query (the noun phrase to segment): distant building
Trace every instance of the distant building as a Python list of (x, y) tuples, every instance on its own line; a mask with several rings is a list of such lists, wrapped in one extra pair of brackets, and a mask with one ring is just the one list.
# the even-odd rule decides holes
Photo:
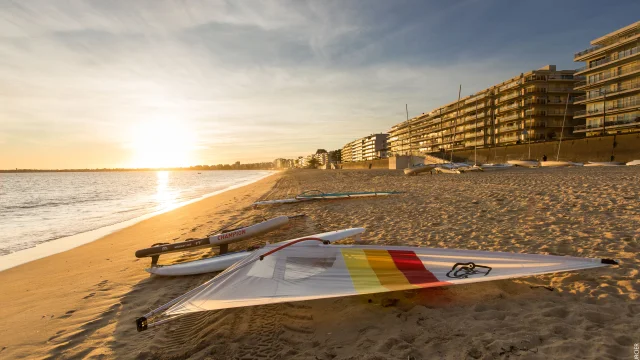
[(574, 61), (585, 62), (585, 66), (577, 70), (576, 74), (583, 75), (586, 79), (575, 84), (575, 90), (586, 91), (586, 94), (576, 98), (576, 103), (587, 105), (586, 109), (578, 111), (574, 114), (574, 118), (585, 119), (585, 124), (574, 127), (574, 132), (590, 136), (640, 131), (640, 21), (591, 41), (592, 47), (575, 54)]
[(383, 158), (387, 158), (388, 141), (388, 134), (383, 133), (379, 134), (373, 134), (363, 138), (350, 142), (343, 147), (341, 153), (341, 158), (342, 162), (349, 162), (366, 161)]
[(583, 94), (578, 90), (574, 90), (574, 83), (583, 78), (574, 76), (575, 70), (556, 70), (556, 65), (548, 65), (540, 69), (527, 72), (474, 94), (393, 126), (389, 133), (389, 152), (394, 155), (402, 155), (428, 153), (448, 150), (514, 144), (559, 138), (562, 131), (564, 139), (572, 137), (572, 128), (577, 124), (572, 115), (581, 107), (573, 103), (574, 96)]
[(294, 168), (296, 164), (295, 160), (293, 159), (289, 159), (279, 158), (274, 160), (274, 167), (278, 169), (285, 169)]

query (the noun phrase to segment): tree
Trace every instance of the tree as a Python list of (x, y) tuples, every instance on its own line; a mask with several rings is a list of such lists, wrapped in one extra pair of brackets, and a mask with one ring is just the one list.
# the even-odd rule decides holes
[(317, 149), (316, 154), (326, 153), (328, 152), (324, 149)]
[(311, 158), (308, 163), (307, 168), (314, 169), (315, 169), (319, 162), (316, 158)]
[(336, 162), (341, 162), (341, 149), (337, 149), (329, 152), (329, 159)]

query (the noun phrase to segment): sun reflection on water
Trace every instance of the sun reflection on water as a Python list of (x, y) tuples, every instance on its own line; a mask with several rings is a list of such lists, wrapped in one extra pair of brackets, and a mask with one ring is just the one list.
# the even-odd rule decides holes
[(176, 206), (176, 192), (171, 190), (169, 186), (170, 172), (168, 171), (156, 171), (157, 179), (156, 193), (154, 197), (157, 203), (159, 209), (164, 209), (171, 208)]

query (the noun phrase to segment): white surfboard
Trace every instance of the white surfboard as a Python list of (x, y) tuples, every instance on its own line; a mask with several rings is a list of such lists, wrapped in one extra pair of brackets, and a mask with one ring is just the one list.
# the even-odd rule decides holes
[[(224, 270), (252, 253), (249, 251), (238, 252), (221, 255), (206, 259), (166, 266), (157, 266), (145, 269), (148, 273), (164, 276), (178, 276), (193, 275), (220, 271)], [(350, 237), (358, 237), (366, 230), (363, 228), (352, 228), (341, 230), (312, 235), (277, 243), (283, 245), (290, 242), (309, 237), (317, 238), (332, 242), (341, 240)], [(303, 242), (291, 246), (314, 246), (319, 243), (314, 242)]]

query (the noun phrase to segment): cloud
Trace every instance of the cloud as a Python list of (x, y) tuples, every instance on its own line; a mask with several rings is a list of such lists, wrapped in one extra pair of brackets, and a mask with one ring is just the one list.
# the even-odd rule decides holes
[[(568, 49), (566, 43), (588, 42), (587, 38), (577, 40), (576, 25), (555, 14), (542, 32), (535, 29), (542, 23), (534, 18), (507, 15), (509, 11), (528, 15), (527, 6), (479, 1), (430, 2), (418, 1), (149, 1), (39, 1), (4, 2), (0, 8), (0, 151), (13, 155), (0, 159), (0, 167), (62, 167), (107, 166), (126, 162), (127, 134), (134, 123), (169, 120), (182, 121), (195, 131), (196, 163), (250, 162), (306, 154), (318, 148), (335, 149), (358, 137), (385, 131), (405, 118), (404, 105), (408, 102), (411, 117), (454, 100), (460, 83), (465, 96), (528, 70), (570, 59), (574, 46)], [(48, 153), (63, 141), (68, 155), (93, 143), (107, 151), (95, 158), (46, 156), (47, 162), (38, 162), (38, 154)]]

